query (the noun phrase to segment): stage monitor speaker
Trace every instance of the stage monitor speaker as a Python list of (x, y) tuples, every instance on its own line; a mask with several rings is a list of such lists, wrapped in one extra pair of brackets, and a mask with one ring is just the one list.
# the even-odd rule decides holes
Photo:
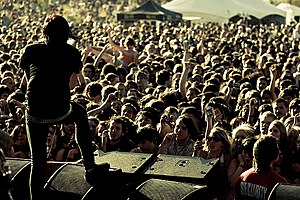
[[(11, 176), (9, 181), (10, 187), (10, 191), (12, 195), (14, 200), (28, 200), (30, 199), (29, 186), (29, 179), (30, 175), (31, 161), (30, 159), (14, 158), (6, 158), (7, 165), (8, 165), (11, 171)], [(64, 162), (60, 162), (48, 161), (46, 165), (45, 183), (54, 172), (60, 167), (66, 163)]]
[[(125, 181), (121, 170), (111, 168), (108, 176), (102, 179), (97, 187), (93, 187), (86, 182), (84, 178), (85, 171), (82, 164), (59, 162), (51, 162), (51, 161), (47, 163), (46, 169), (45, 186), (46, 195), (43, 200), (61, 199), (62, 196), (64, 200), (92, 200), (96, 196), (110, 195), (109, 196), (108, 200), (119, 200), (126, 199), (125, 185)], [(10, 168), (11, 172), (11, 177), (9, 180), (10, 188), (10, 192), (14, 200), (29, 200), (30, 194), (29, 187), (30, 167), (31, 159), (26, 159), (6, 158), (7, 164)]]
[(135, 191), (129, 196), (128, 200), (198, 200), (202, 199), (204, 200), (209, 199), (209, 194), (207, 186), (203, 185), (199, 185), (188, 183), (172, 181), (157, 179), (149, 179), (137, 187)]
[[(114, 152), (105, 153), (105, 154), (100, 156), (98, 155), (95, 156), (95, 160), (97, 164), (105, 162), (111, 163), (110, 164), (112, 168), (117, 168), (122, 170), (123, 174), (126, 178), (127, 183), (135, 183), (139, 180), (139, 184), (145, 181), (144, 177), (143, 176), (146, 170), (155, 162), (156, 156), (155, 154), (137, 153), (125, 152), (121, 152), (114, 151)], [(133, 189), (135, 189), (136, 185), (135, 185)]]
[(125, 199), (126, 195), (125, 190), (125, 182), (122, 175), (122, 171), (118, 169), (111, 169), (108, 176), (99, 181), (99, 185), (95, 187), (91, 186), (84, 178), (85, 171), (82, 164), (68, 163), (62, 166), (50, 177), (48, 181), (45, 185), (45, 189), (48, 199), (81, 200), (92, 200), (106, 196), (108, 200), (118, 200)]
[(133, 174), (135, 173), (137, 174), (144, 173), (150, 165), (154, 162), (156, 157), (154, 154), (139, 153), (123, 152), (119, 152), (115, 151), (113, 152), (109, 152), (101, 156), (97, 155), (95, 156), (95, 160), (97, 164), (105, 162), (111, 163), (110, 164), (112, 168), (117, 168), (121, 169), (123, 173)]
[(87, 183), (84, 179), (84, 170), (83, 166), (66, 163), (57, 170), (53, 173), (53, 174), (49, 179), (45, 186), (45, 190), (49, 196), (53, 198), (57, 197), (61, 197), (63, 199), (69, 200), (73, 199), (76, 200), (76, 199), (80, 200), (85, 195), (92, 189), (91, 185)]
[(135, 188), (143, 182), (147, 180), (144, 175), (145, 171), (155, 162), (156, 156), (155, 154), (138, 153), (124, 152), (112, 151), (114, 152), (109, 152), (101, 155), (96, 152), (95, 153), (95, 162), (98, 164), (105, 162), (111, 163), (110, 164), (112, 168), (117, 168), (122, 170), (124, 178), (126, 179), (126, 189), (128, 193), (130, 193), (135, 190)]
[(300, 198), (300, 185), (293, 184), (289, 184), (277, 183), (273, 188), (268, 198), (268, 200), (299, 200)]
[(9, 178), (10, 186), (10, 192), (14, 200), (25, 200), (29, 199), (29, 185), (30, 165), (30, 159), (10, 158), (6, 158), (7, 165), (8, 165), (11, 171), (11, 177)]
[(207, 184), (208, 173), (211, 173), (215, 165), (219, 159), (213, 159), (207, 160), (197, 157), (182, 156), (168, 155), (159, 154), (156, 160), (152, 166), (148, 168), (145, 174), (148, 178), (153, 178), (170, 180), (182, 182), (187, 182), (199, 184)]

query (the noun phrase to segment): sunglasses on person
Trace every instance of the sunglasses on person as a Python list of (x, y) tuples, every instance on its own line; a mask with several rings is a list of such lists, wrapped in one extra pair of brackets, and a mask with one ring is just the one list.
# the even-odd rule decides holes
[(207, 139), (208, 142), (214, 141), (215, 142), (220, 142), (221, 140), (221, 138), (216, 136), (211, 136), (207, 137)]

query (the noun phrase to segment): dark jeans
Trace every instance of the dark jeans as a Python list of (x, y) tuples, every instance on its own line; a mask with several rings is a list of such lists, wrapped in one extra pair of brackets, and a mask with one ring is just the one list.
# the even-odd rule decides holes
[[(30, 188), (31, 200), (37, 200), (44, 199), (42, 195), (45, 183), (45, 173), (47, 160), (46, 155), (46, 142), (48, 133), (49, 125), (51, 124), (43, 123), (36, 123), (26, 120), (27, 133), (31, 151), (31, 160), (32, 158), (31, 166), (31, 170), (29, 184)], [(77, 103), (71, 101), (72, 107), (72, 113), (66, 118), (74, 121), (76, 129), (75, 133), (75, 137), (80, 150), (84, 165), (85, 169), (90, 169), (95, 165), (92, 144), (92, 138), (90, 132), (87, 116), (87, 113), (84, 107)]]
[[(9, 192), (10, 186), (10, 184), (8, 178), (4, 176), (1, 174), (0, 175), (0, 196), (1, 200), (13, 200)], [(1, 172), (1, 169), (0, 171)]]

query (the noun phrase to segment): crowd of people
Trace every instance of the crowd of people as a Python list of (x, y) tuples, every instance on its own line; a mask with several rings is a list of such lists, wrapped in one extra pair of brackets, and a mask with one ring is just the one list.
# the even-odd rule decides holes
[[(138, 21), (128, 25), (106, 18), (90, 15), (90, 11), (86, 9), (87, 17), (83, 22), (70, 21), (73, 38), (67, 42), (78, 49), (81, 54), (82, 67), (79, 80), (70, 92), (72, 101), (83, 106), (86, 111), (90, 130), (89, 135), (93, 141), (93, 151), (101, 151), (105, 153), (115, 151), (174, 155), (196, 157), (207, 159), (218, 158), (218, 184), (213, 190), (212, 199), (242, 199), (249, 194), (237, 189), (237, 185), (244, 183), (243, 187), (247, 192), (247, 182), (256, 183), (264, 187), (256, 194), (249, 195), (258, 199), (266, 199), (272, 188), (278, 182), (296, 184), (300, 184), (300, 107), (299, 86), (300, 68), (300, 24), (294, 22), (289, 25), (281, 24), (251, 24), (244, 20), (234, 23), (230, 22), (222, 24), (210, 23), (189, 25), (183, 22), (178, 24), (163, 22), (154, 24), (146, 21)], [(31, 154), (25, 126), (25, 115), (28, 104), (26, 94), (28, 80), (19, 64), (27, 45), (41, 42), (45, 39), (41, 28), (45, 18), (45, 12), (40, 12), (27, 8), (31, 15), (24, 18), (17, 8), (12, 7), (9, 14), (1, 15), (0, 44), (0, 106), (1, 110), (0, 123), (0, 145), (6, 157), (23, 158), (30, 158)], [(78, 161), (83, 158), (75, 137), (76, 121), (72, 118), (61, 123), (54, 123), (49, 127), (46, 145), (47, 160), (60, 161)], [(55, 91), (46, 90), (39, 95), (39, 105), (49, 112), (53, 109), (47, 102), (58, 102)], [(56, 82), (62, 70), (58, 69), (48, 80), (50, 85)], [(63, 7), (54, 6), (46, 12), (53, 12), (65, 16)], [(255, 172), (264, 178), (251, 177)], [(38, 109), (39, 115), (43, 115), (43, 109)], [(265, 181), (273, 177), (272, 181)]]

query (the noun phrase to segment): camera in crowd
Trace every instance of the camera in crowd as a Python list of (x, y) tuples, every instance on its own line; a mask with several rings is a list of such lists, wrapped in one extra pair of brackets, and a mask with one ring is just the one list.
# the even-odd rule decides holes
[(206, 111), (207, 115), (209, 116), (213, 115), (213, 110), (211, 106), (207, 106)]
[(165, 114), (164, 113), (161, 117), (161, 123), (168, 123), (168, 125), (171, 121), (171, 119), (169, 115)]

